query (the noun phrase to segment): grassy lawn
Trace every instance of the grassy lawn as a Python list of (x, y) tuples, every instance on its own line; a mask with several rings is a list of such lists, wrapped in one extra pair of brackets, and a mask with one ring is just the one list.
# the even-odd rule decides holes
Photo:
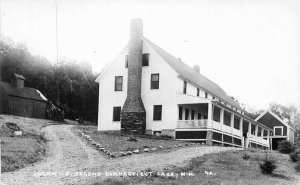
[[(105, 180), (103, 183), (96, 183), (92, 185), (109, 184), (117, 184), (121, 185), (134, 184), (172, 184), (176, 185), (185, 184), (251, 184), (267, 184), (271, 185), (284, 184), (299, 184), (299, 173), (295, 172), (294, 166), (295, 164), (290, 161), (288, 155), (271, 152), (268, 155), (268, 159), (272, 159), (276, 161), (277, 168), (275, 170), (272, 175), (266, 175), (262, 174), (259, 167), (259, 163), (262, 163), (266, 156), (265, 152), (260, 150), (248, 150), (244, 151), (231, 151), (222, 153), (205, 155), (204, 156), (192, 159), (185, 167), (179, 168), (168, 169), (165, 174), (168, 172), (173, 172), (180, 175), (177, 177), (165, 177), (162, 172), (153, 172), (154, 175), (150, 177), (139, 177), (113, 178)], [(195, 176), (181, 176), (180, 172), (193, 172)], [(247, 154), (251, 157), (247, 160), (243, 159), (243, 154)], [(152, 171), (149, 169), (145, 171)]]
[[(27, 165), (34, 163), (42, 159), (45, 154), (46, 145), (46, 141), (41, 130), (43, 127), (58, 123), (52, 121), (40, 119), (33, 119), (15, 116), (0, 115), (0, 124), (1, 146), (1, 172), (7, 172), (22, 168)], [(7, 122), (16, 123), (23, 132), (22, 136), (12, 136), (13, 131), (3, 124)]]
[(143, 149), (147, 147), (152, 148), (157, 148), (160, 146), (162, 146), (164, 150), (159, 150), (162, 151), (167, 151), (168, 147), (170, 147), (174, 148), (174, 145), (183, 145), (187, 143), (182, 141), (177, 141), (171, 138), (166, 138), (153, 135), (133, 135), (137, 138), (137, 142), (125, 141), (131, 136), (126, 134), (121, 133), (118, 131), (112, 132), (114, 131), (97, 131), (97, 127), (95, 126), (77, 126), (76, 128), (77, 130), (81, 130), (86, 134), (90, 135), (93, 140), (99, 143), (111, 152), (119, 152), (132, 151), (136, 149)]

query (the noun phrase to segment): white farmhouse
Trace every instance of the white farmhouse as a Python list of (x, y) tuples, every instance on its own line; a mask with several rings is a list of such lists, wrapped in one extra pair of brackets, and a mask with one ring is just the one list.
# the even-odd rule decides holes
[(168, 53), (143, 36), (143, 25), (141, 19), (133, 19), (130, 25), (130, 37), (128, 45), (122, 51), (117, 58), (105, 67), (96, 81), (99, 83), (99, 104), (98, 127), (98, 131), (111, 130), (117, 130), (141, 132), (148, 134), (154, 134), (159, 133), (163, 135), (169, 135), (181, 140), (186, 140), (203, 141), (209, 144), (218, 144), (232, 146), (241, 146), (263, 148), (269, 148), (269, 135), (272, 130), (264, 125), (246, 116), (241, 108), (232, 98), (227, 95), (223, 89), (200, 73), (199, 66), (190, 67), (177, 58)]

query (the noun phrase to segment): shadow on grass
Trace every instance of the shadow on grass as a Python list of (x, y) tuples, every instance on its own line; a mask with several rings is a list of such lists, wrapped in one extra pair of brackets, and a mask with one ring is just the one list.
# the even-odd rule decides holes
[(274, 177), (287, 180), (292, 180), (292, 178), (281, 174), (279, 174), (274, 173), (269, 176)]

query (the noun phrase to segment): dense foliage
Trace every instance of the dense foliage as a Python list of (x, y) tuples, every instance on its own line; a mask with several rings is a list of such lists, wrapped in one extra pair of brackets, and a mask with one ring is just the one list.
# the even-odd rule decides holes
[(263, 174), (272, 174), (272, 173), (276, 168), (275, 162), (270, 160), (265, 160), (264, 163), (260, 164), (260, 167)]
[(278, 147), (278, 151), (285, 154), (289, 154), (294, 151), (295, 148), (293, 144), (290, 142), (286, 140), (282, 140), (284, 141), (280, 141)]
[(98, 75), (93, 73), (91, 67), (88, 63), (65, 59), (60, 59), (58, 63), (54, 64), (50, 62), (44, 57), (34, 55), (28, 51), (28, 49), (23, 45), (14, 43), (6, 39), (5, 41), (0, 41), (0, 75), (2, 81), (9, 82), (11, 77), (12, 73), (22, 74), (26, 79), (25, 84), (27, 87), (31, 87), (39, 89), (54, 105), (64, 110), (65, 116), (67, 118), (75, 119), (79, 118), (90, 121), (96, 122), (97, 118), (98, 94), (98, 88), (95, 80)]

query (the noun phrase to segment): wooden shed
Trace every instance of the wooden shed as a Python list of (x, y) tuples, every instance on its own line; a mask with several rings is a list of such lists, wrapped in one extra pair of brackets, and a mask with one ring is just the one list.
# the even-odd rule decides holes
[(25, 79), (23, 75), (13, 74), (12, 76), (11, 83), (7, 83), (0, 80), (0, 114), (8, 114), (22, 116), (26, 117), (41, 118), (45, 118), (46, 112), (46, 108), (48, 101), (46, 97), (38, 90), (34, 88), (25, 87), (24, 84)]
[(271, 137), (270, 135), (271, 141), (272, 149), (275, 150), (278, 148), (278, 142), (282, 141), (283, 140), (287, 140), (293, 143), (294, 143), (295, 131), (295, 129), (290, 125), (284, 121), (275, 114), (269, 110), (267, 110), (264, 112), (256, 118), (256, 122), (257, 121), (263, 124), (273, 130)]

